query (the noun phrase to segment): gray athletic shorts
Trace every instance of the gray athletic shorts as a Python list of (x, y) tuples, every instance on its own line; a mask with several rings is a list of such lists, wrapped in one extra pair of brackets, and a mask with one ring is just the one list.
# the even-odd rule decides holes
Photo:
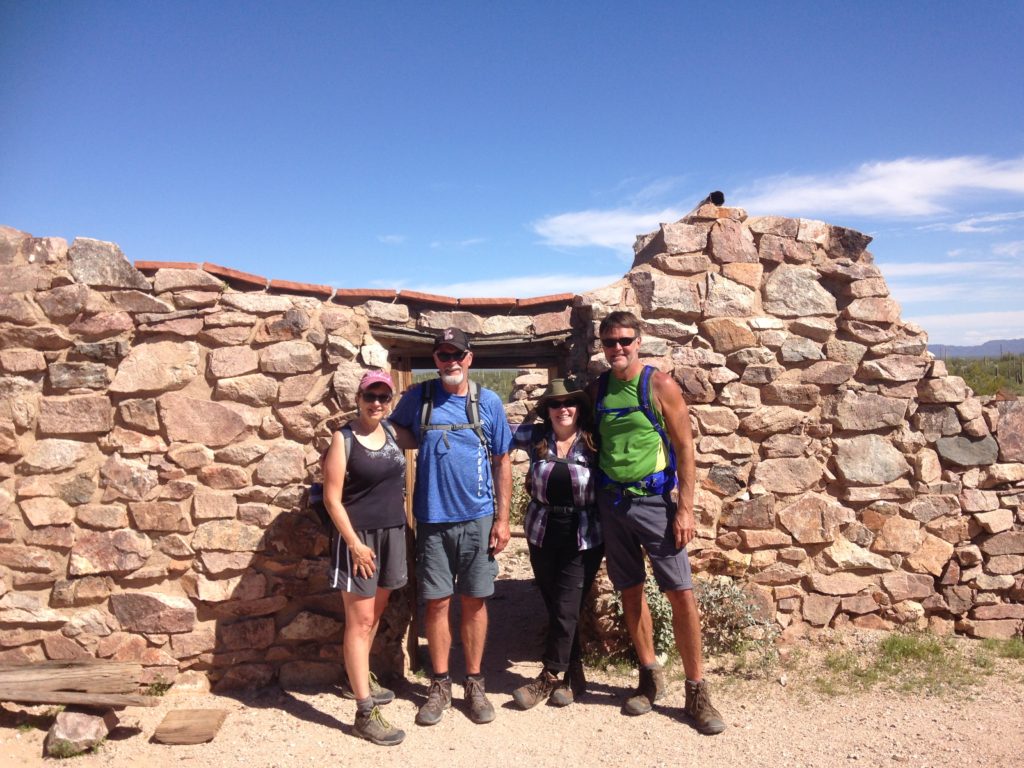
[(646, 578), (643, 551), (648, 555), (657, 584), (663, 592), (692, 588), (691, 568), (685, 548), (676, 549), (672, 524), (677, 506), (668, 493), (663, 496), (636, 496), (611, 489), (603, 489), (598, 492), (598, 508), (603, 529), (608, 576), (616, 590), (620, 591), (644, 582)]
[(417, 555), (417, 577), (421, 598), (429, 600), (441, 599), (457, 593), (464, 596), (482, 598), (490, 597), (494, 591), (494, 581), (498, 572), (498, 563), (488, 551), (489, 538), (493, 520), (493, 514), (475, 520), (453, 523), (417, 523), (416, 549)]
[(331, 585), (338, 589), (364, 597), (373, 597), (379, 588), (394, 590), (405, 586), (408, 581), (408, 575), (406, 541), (406, 525), (387, 528), (356, 531), (357, 536), (361, 542), (372, 549), (376, 555), (376, 569), (372, 576), (365, 578), (355, 574), (349, 548), (339, 535), (335, 535), (333, 545), (336, 549), (333, 559), (335, 564), (331, 576)]

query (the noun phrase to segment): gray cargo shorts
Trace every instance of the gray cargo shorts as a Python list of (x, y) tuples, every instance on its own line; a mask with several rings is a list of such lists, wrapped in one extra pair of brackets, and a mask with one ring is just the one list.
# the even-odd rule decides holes
[(494, 593), (494, 581), (498, 573), (498, 563), (488, 550), (493, 514), (473, 520), (453, 523), (436, 523), (418, 522), (416, 534), (417, 574), (420, 595), (423, 599), (434, 600), (448, 597), (455, 593), (469, 597), (488, 598)]
[(658, 586), (662, 592), (692, 589), (691, 567), (685, 547), (676, 549), (672, 524), (677, 506), (669, 494), (658, 496), (637, 496), (614, 489), (600, 489), (598, 493), (598, 508), (603, 529), (608, 575), (615, 589), (620, 591), (643, 583), (647, 577), (642, 554), (646, 551)]

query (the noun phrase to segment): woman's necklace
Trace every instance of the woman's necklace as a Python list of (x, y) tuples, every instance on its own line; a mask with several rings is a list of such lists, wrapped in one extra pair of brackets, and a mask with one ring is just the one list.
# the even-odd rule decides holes
[(574, 433), (561, 440), (556, 435), (556, 457), (561, 458), (566, 458), (576, 440), (578, 433)]

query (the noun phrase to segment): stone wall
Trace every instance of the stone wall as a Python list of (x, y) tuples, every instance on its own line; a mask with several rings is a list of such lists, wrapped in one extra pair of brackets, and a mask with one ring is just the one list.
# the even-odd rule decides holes
[[(564, 351), (563, 372), (594, 373), (603, 366), (595, 326), (609, 311), (626, 308), (644, 317), (644, 357), (677, 378), (691, 404), (697, 444), (699, 537), (692, 547), (695, 570), (742, 577), (761, 606), (791, 633), (825, 625), (924, 626), (985, 637), (1020, 633), (1024, 606), (1024, 402), (982, 402), (927, 353), (924, 330), (903, 322), (861, 234), (815, 221), (746, 216), (740, 209), (707, 207), (638, 241), (635, 266), (621, 281), (592, 293), (522, 299), (460, 299), (409, 292), (343, 289), (268, 279), (209, 264), (129, 263), (111, 242), (33, 237), (0, 227), (0, 662), (86, 657), (141, 660), (153, 677), (204, 676), (223, 688), (279, 681), (287, 685), (336, 679), (340, 675), (342, 616), (339, 598), (326, 587), (326, 536), (304, 508), (304, 488), (314, 474), (331, 419), (350, 411), (360, 372), (428, 352), (433, 330), (459, 323), (482, 345)], [(407, 590), (393, 599), (375, 650), (380, 671), (398, 671), (412, 604)], [(509, 410), (513, 419), (526, 412), (543, 376), (526, 375)]]

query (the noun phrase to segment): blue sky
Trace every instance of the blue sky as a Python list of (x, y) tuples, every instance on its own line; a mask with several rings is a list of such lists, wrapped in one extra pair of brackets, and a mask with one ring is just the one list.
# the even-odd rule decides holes
[(713, 188), (750, 213), (816, 217), (874, 235), (871, 248), (907, 318), (922, 323), (934, 343), (969, 343), (1024, 335), (1024, 4), (1016, 2), (799, 3), (569, 2), (38, 2), (0, 0), (0, 222), (40, 235), (85, 236), (117, 241), (131, 259), (209, 261), (270, 277), (351, 287), (411, 288), (460, 296), (526, 296), (587, 289), (608, 283), (628, 269), (634, 235), (681, 216)]

